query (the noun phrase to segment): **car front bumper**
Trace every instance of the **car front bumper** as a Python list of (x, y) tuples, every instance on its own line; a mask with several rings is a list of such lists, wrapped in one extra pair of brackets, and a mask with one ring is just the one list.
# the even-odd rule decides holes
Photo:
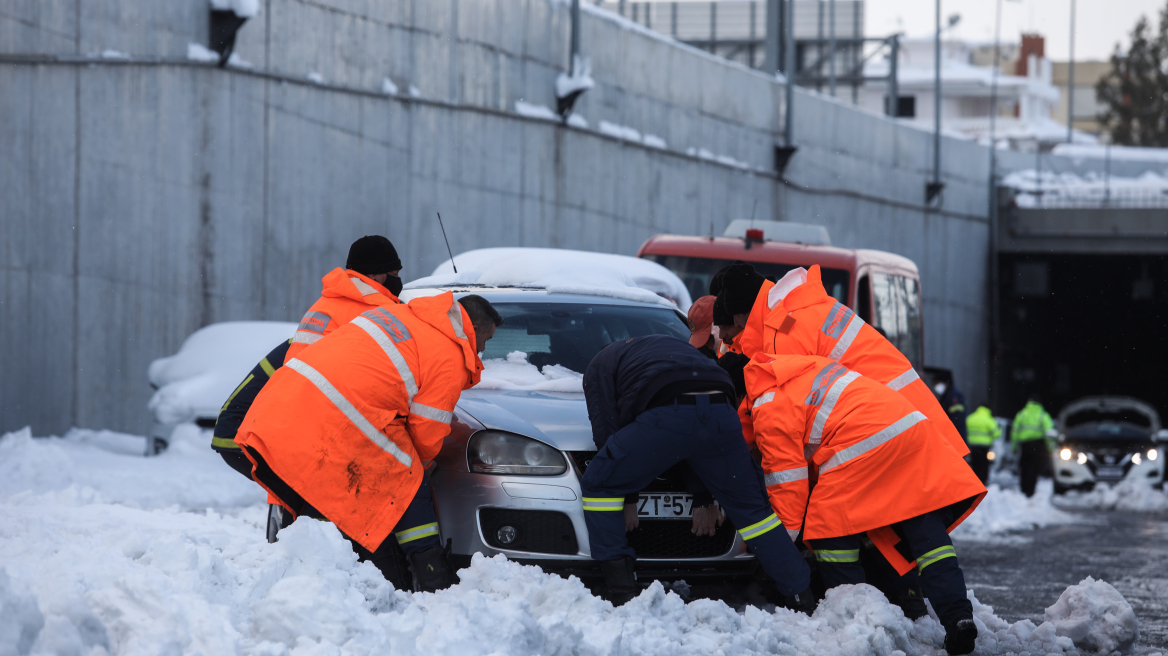
[(1070, 446), (1074, 456), (1068, 460), (1063, 460), (1060, 455), (1061, 448), (1053, 451), (1051, 455), (1055, 481), (1058, 487), (1065, 489), (1092, 489), (1096, 483), (1116, 484), (1125, 481), (1138, 481), (1148, 484), (1161, 484), (1164, 480), (1164, 447), (1156, 448), (1157, 458), (1153, 460), (1146, 457), (1146, 453), (1141, 455), (1140, 462), (1132, 462), (1130, 457), (1112, 466), (1122, 470), (1122, 476), (1102, 476), (1097, 473), (1098, 468), (1093, 461), (1079, 462), (1080, 450)]

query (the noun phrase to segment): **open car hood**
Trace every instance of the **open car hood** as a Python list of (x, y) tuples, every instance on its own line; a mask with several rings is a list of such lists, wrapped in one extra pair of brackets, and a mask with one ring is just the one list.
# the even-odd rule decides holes
[(1086, 421), (1075, 421), (1081, 418), (1075, 416), (1090, 413), (1101, 416), (1116, 415), (1117, 421), (1121, 421), (1117, 418), (1125, 413), (1143, 415), (1149, 422), (1148, 435), (1155, 435), (1161, 428), (1161, 423), (1157, 411), (1150, 405), (1133, 397), (1111, 396), (1095, 396), (1080, 399), (1068, 404), (1059, 412), (1057, 423), (1060, 432), (1065, 433), (1076, 426), (1092, 422)]
[(537, 439), (563, 451), (596, 451), (583, 393), (487, 390), (477, 390), (471, 389), (463, 392), (458, 405), (460, 410), (470, 415), (487, 429), (505, 431)]

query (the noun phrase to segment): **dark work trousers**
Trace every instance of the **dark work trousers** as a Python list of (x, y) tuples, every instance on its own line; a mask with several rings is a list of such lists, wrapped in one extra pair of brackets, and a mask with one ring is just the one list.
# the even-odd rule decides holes
[(227, 465), (252, 481), (252, 464), (242, 452), (242, 450), (234, 450), (230, 451), (224, 450), (217, 450)]
[[(895, 527), (904, 538), (916, 562), (920, 586), (944, 625), (952, 625), (959, 620), (972, 617), (972, 604), (967, 598), (965, 582), (943, 519), (945, 511), (935, 511), (897, 523)], [(861, 535), (811, 540), (826, 587), (867, 582), (860, 562)]]
[(988, 482), (990, 467), (990, 462), (987, 457), (991, 447), (986, 446), (970, 445), (971, 468), (984, 485)]
[(581, 481), (581, 486), (592, 557), (600, 562), (636, 555), (626, 540), (623, 510), (625, 495), (642, 490), (660, 474), (684, 459), (710, 491), (782, 594), (793, 595), (808, 589), (810, 578), (809, 569), (773, 511), (766, 496), (762, 469), (751, 459), (735, 409), (725, 402), (711, 404), (708, 395), (696, 395), (696, 405), (673, 404), (647, 410), (611, 437), (589, 465)]
[(1038, 479), (1049, 456), (1044, 439), (1036, 439), (1020, 443), (1020, 483), (1021, 491), (1028, 497), (1033, 496)]

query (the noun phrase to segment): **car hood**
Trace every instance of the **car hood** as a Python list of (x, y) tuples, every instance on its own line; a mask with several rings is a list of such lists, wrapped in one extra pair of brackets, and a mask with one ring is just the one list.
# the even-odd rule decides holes
[(464, 391), (458, 405), (459, 410), (470, 415), (487, 429), (510, 432), (537, 439), (563, 451), (596, 451), (583, 393), (570, 393), (527, 391), (472, 390)]

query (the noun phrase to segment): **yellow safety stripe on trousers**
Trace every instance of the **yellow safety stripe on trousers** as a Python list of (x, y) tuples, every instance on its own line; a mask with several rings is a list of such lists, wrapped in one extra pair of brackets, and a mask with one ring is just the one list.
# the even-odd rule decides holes
[(260, 362), (259, 365), (261, 368), (269, 378), (275, 373), (275, 369), (265, 356)]
[(921, 572), (928, 566), (940, 560), (952, 557), (956, 558), (955, 548), (951, 545), (947, 545), (928, 552), (922, 555), (917, 558), (918, 567), (918, 571)]
[(239, 386), (235, 389), (221, 408), (220, 413), (221, 414), (240, 392), (245, 387), (254, 379), (254, 375), (249, 373), (249, 374)]
[(946, 410), (950, 414), (958, 412), (964, 412), (966, 407), (962, 404), (953, 404)]
[(842, 563), (859, 562), (859, 549), (852, 550), (815, 550), (816, 561), (823, 562)]
[(213, 437), (211, 445), (214, 448), (236, 449), (237, 450), (242, 449), (232, 438)]
[(586, 511), (622, 511), (624, 504), (624, 497), (612, 498), (595, 498), (583, 497), (583, 509)]
[(744, 540), (748, 540), (756, 538), (782, 525), (781, 520), (773, 513), (768, 517), (761, 521), (739, 530), (738, 532)]
[(440, 533), (437, 522), (426, 524), (395, 533), (396, 540), (400, 544), (404, 544), (419, 539), (431, 536), (436, 536)]

